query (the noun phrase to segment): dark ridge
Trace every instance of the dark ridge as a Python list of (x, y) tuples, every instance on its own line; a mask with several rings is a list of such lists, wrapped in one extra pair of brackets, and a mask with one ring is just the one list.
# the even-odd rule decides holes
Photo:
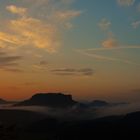
[(99, 107), (105, 107), (110, 105), (111, 104), (105, 101), (99, 100), (95, 100), (89, 103), (90, 106)]
[(32, 106), (36, 105), (41, 106), (56, 107), (70, 107), (76, 104), (77, 102), (73, 100), (71, 95), (65, 95), (61, 93), (40, 93), (33, 95), (30, 99), (23, 101), (19, 103), (15, 104), (15, 106)]
[(7, 101), (0, 98), (0, 104), (6, 104), (7, 102)]
[(37, 134), (44, 135), (44, 139), (42, 140), (45, 140), (45, 136), (49, 136), (47, 137), (50, 138), (50, 140), (55, 140), (59, 139), (64, 140), (83, 140), (81, 139), (88, 140), (93, 139), (93, 140), (98, 138), (99, 139), (112, 139), (110, 140), (117, 139), (125, 139), (128, 137), (134, 139), (135, 139), (136, 136), (138, 140), (140, 137), (139, 133), (140, 127), (140, 112), (135, 112), (137, 113), (132, 113), (125, 115), (115, 116), (111, 116), (97, 119), (89, 120), (73, 121), (63, 122), (59, 122), (55, 119), (51, 118), (52, 119), (45, 119), (41, 121), (39, 121), (35, 123), (30, 124), (26, 130), (34, 135)]
[(5, 104), (16, 103), (13, 101), (7, 101), (1, 98), (0, 99), (0, 104)]
[(23, 125), (21, 126), (28, 124), (30, 122), (34, 122), (47, 117), (49, 116), (36, 112), (23, 110), (13, 109), (0, 109), (0, 123), (3, 122), (1, 123), (8, 124), (14, 124)]

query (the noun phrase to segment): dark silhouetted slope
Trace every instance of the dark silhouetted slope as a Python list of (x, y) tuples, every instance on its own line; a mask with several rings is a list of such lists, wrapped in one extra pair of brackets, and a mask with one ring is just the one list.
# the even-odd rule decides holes
[(48, 136), (49, 139), (50, 137), (50, 140), (55, 140), (59, 139), (64, 140), (77, 140), (88, 139), (86, 140), (95, 139), (114, 139), (125, 139), (128, 137), (134, 139), (137, 137), (138, 140), (140, 137), (139, 133), (140, 131), (140, 112), (135, 112), (137, 113), (131, 113), (126, 115), (118, 116), (111, 116), (98, 119), (90, 120), (75, 121), (59, 122), (54, 119), (48, 119), (37, 122), (30, 125), (30, 127), (28, 127), (27, 131), (32, 133), (33, 134), (41, 133), (41, 135)]
[(105, 101), (99, 100), (95, 100), (91, 102), (90, 101), (89, 105), (95, 107), (103, 107), (110, 106), (110, 103), (109, 103)]
[(6, 104), (8, 102), (0, 98), (0, 104)]
[(16, 106), (30, 106), (34, 105), (41, 106), (58, 107), (70, 107), (77, 103), (77, 102), (73, 100), (71, 95), (65, 95), (61, 93), (41, 93), (34, 95), (28, 100), (26, 100), (22, 102), (16, 104)]
[(0, 104), (5, 104), (14, 103), (14, 102), (3, 100), (5, 99), (0, 98)]

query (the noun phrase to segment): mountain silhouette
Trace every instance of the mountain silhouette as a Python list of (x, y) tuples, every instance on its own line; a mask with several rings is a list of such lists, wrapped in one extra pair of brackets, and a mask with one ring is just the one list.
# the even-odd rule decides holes
[(107, 107), (120, 106), (128, 105), (130, 103), (124, 102), (111, 103), (103, 100), (94, 100), (92, 101), (87, 103), (86, 105), (89, 107), (93, 107), (98, 108), (103, 107)]
[(5, 100), (0, 98), (0, 104), (8, 104), (9, 102)]
[(106, 107), (111, 105), (111, 104), (105, 101), (101, 100), (95, 100), (91, 102), (88, 104), (88, 105), (92, 107)]
[(73, 100), (71, 95), (65, 95), (61, 93), (40, 93), (33, 95), (30, 99), (20, 102), (14, 105), (17, 106), (31, 106), (35, 105), (40, 106), (57, 107), (59, 108), (60, 107), (70, 107), (76, 104), (77, 102)]

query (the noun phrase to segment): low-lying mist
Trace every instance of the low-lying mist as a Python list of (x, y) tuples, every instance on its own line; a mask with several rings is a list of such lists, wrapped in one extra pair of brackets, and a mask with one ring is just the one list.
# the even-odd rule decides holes
[(140, 104), (138, 101), (137, 103), (133, 103), (121, 104), (109, 106), (95, 107), (80, 107), (75, 105), (75, 106), (68, 108), (52, 108), (44, 106), (20, 106), (16, 107), (11, 104), (5, 105), (1, 105), (0, 108), (2, 110), (19, 110), (30, 111), (42, 114), (48, 116), (54, 117), (59, 119), (62, 120), (82, 120), (87, 119), (85, 120), (99, 118), (107, 116), (120, 115), (124, 115), (128, 113), (140, 111)]

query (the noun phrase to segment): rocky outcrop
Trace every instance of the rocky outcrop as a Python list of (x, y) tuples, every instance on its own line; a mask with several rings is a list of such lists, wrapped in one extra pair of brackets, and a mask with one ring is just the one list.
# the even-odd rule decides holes
[(70, 107), (77, 103), (77, 102), (73, 100), (71, 95), (65, 95), (61, 93), (41, 93), (33, 95), (29, 100), (27, 100), (23, 101), (16, 104), (16, 106), (31, 106), (35, 105), (40, 106), (58, 107), (58, 108), (61, 107)]

